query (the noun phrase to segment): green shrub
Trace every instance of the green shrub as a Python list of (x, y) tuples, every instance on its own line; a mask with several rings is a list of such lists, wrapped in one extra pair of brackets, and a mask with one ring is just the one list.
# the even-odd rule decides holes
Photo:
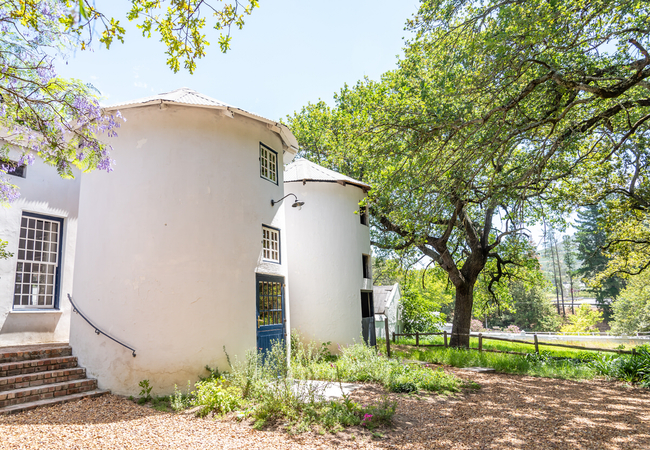
[(635, 354), (631, 355), (622, 355), (618, 356), (612, 355), (603, 355), (591, 361), (590, 364), (596, 371), (610, 378), (614, 378), (633, 383), (638, 383), (642, 386), (647, 387), (650, 385), (650, 346), (646, 345), (635, 348)]
[(193, 393), (194, 397), (192, 401), (193, 405), (202, 407), (197, 414), (201, 416), (204, 416), (211, 412), (221, 414), (236, 410), (242, 403), (242, 394), (241, 389), (237, 386), (233, 386), (229, 381), (222, 377), (218, 379), (213, 379), (197, 382), (195, 386), (196, 390)]

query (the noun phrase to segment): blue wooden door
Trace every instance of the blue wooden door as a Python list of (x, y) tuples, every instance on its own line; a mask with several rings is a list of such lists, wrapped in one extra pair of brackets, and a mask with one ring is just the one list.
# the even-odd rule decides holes
[(266, 351), (270, 349), (275, 341), (279, 341), (283, 343), (286, 335), (285, 330), (284, 285), (284, 277), (256, 274), (257, 319), (257, 345), (258, 351)]

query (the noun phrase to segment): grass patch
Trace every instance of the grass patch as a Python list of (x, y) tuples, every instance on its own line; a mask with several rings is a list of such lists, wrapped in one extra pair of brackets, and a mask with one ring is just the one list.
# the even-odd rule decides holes
[(569, 358), (555, 355), (543, 351), (540, 357), (533, 353), (529, 355), (516, 355), (501, 353), (480, 352), (473, 350), (446, 348), (423, 348), (412, 347), (404, 351), (397, 351), (396, 354), (406, 358), (424, 361), (429, 363), (447, 365), (457, 367), (472, 367), (476, 366), (493, 368), (499, 372), (552, 378), (573, 379), (591, 379), (597, 376), (598, 372), (588, 364), (588, 361), (593, 360), (594, 356), (583, 355), (585, 359)]
[[(483, 349), (490, 350), (495, 350), (505, 352), (532, 353), (535, 350), (534, 343), (526, 344), (492, 340), (483, 338)], [(570, 349), (551, 346), (539, 345), (540, 352), (544, 351), (549, 353), (552, 357), (571, 358), (584, 358), (588, 354), (597, 355), (598, 351), (594, 351), (579, 349)], [(444, 345), (444, 341), (442, 336), (420, 338), (420, 344)], [(415, 339), (400, 338), (397, 343), (399, 345), (406, 345), (415, 346)], [(478, 349), (478, 338), (472, 337), (470, 340), (470, 348)], [(584, 347), (588, 344), (584, 342), (561, 342), (571, 345), (575, 345)], [(593, 344), (589, 341), (588, 346), (592, 347), (596, 346), (604, 348), (610, 348), (610, 346)], [(513, 335), (512, 339), (518, 339), (518, 335)], [(385, 348), (385, 342), (384, 340), (381, 348)]]
[[(500, 372), (552, 378), (573, 379), (591, 379), (598, 376), (603, 376), (638, 384), (644, 387), (650, 387), (650, 347), (646, 345), (635, 347), (635, 354), (615, 354), (576, 349), (562, 349), (540, 345), (540, 354), (535, 353), (528, 345), (499, 341), (484, 341), (482, 346), (486, 349), (527, 353), (523, 355), (503, 353), (481, 352), (472, 350), (437, 347), (430, 348), (422, 347), (408, 347), (404, 350), (396, 350), (396, 355), (406, 358), (457, 367), (470, 367), (474, 366), (491, 367)], [(472, 337), (470, 347), (478, 347), (478, 339)], [(414, 341), (404, 339), (404, 341), (414, 344)]]
[(353, 382), (371, 382), (380, 384), (391, 392), (404, 393), (424, 391), (443, 393), (451, 393), (460, 391), (462, 387), (462, 380), (440, 369), (434, 370), (430, 367), (418, 365), (406, 365), (397, 359), (388, 359), (381, 355), (374, 349), (361, 344), (358, 344), (342, 348), (340, 356), (334, 361), (330, 359), (304, 358), (298, 355), (293, 358), (292, 370), (297, 378), (308, 379)]

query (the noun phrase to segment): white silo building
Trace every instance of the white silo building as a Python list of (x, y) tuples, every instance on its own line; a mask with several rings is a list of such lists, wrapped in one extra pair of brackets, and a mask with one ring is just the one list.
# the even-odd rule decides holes
[(243, 358), (247, 350), (268, 346), (270, 339), (285, 339), (289, 306), (285, 290), (287, 269), (284, 203), (270, 204), (284, 195), (282, 167), (293, 159), (299, 145), (287, 127), (186, 88), (110, 107), (109, 111), (119, 110), (127, 120), (120, 128), (118, 137), (105, 139), (114, 147), (111, 156), (118, 162), (113, 173), (84, 173), (79, 203), (79, 220), (73, 298), (79, 311), (107, 334), (134, 349), (137, 355), (103, 335), (95, 335), (95, 330), (78, 315), (72, 317), (70, 343), (81, 364), (99, 381), (99, 388), (110, 388), (115, 394), (138, 395), (140, 380), (149, 379), (156, 393), (167, 393), (202, 374), (206, 364), (224, 370), (228, 368), (224, 351)]
[(366, 196), (371, 187), (364, 183), (313, 163), (305, 159), (299, 159), (286, 166), (284, 175), (285, 195), (292, 193), (304, 204), (301, 209), (286, 207), (287, 252), (289, 263), (289, 295), (292, 300), (290, 313), (292, 330), (298, 330), (303, 338), (320, 342), (331, 342), (332, 351), (339, 345), (346, 345), (363, 340), (374, 346), (375, 336), (371, 255), (368, 220), (368, 216), (359, 204)]

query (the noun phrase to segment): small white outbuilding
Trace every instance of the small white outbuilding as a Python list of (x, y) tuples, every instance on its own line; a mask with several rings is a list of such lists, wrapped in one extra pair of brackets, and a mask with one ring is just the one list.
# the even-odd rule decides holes
[(285, 194), (293, 193), (305, 205), (300, 208), (286, 208), (287, 250), (289, 262), (289, 292), (291, 299), (291, 327), (299, 331), (303, 338), (323, 343), (331, 342), (331, 350), (336, 351), (337, 344), (346, 345), (364, 340), (371, 345), (375, 345), (375, 336), (370, 238), (367, 213), (360, 205), (371, 187), (364, 183), (323, 167), (304, 159), (298, 159), (286, 167), (284, 176)]
[(386, 339), (386, 321), (388, 321), (388, 337), (390, 338), (393, 333), (403, 333), (403, 322), (401, 314), (401, 290), (398, 282), (393, 285), (383, 286), (373, 286), (374, 297), (376, 337)]

